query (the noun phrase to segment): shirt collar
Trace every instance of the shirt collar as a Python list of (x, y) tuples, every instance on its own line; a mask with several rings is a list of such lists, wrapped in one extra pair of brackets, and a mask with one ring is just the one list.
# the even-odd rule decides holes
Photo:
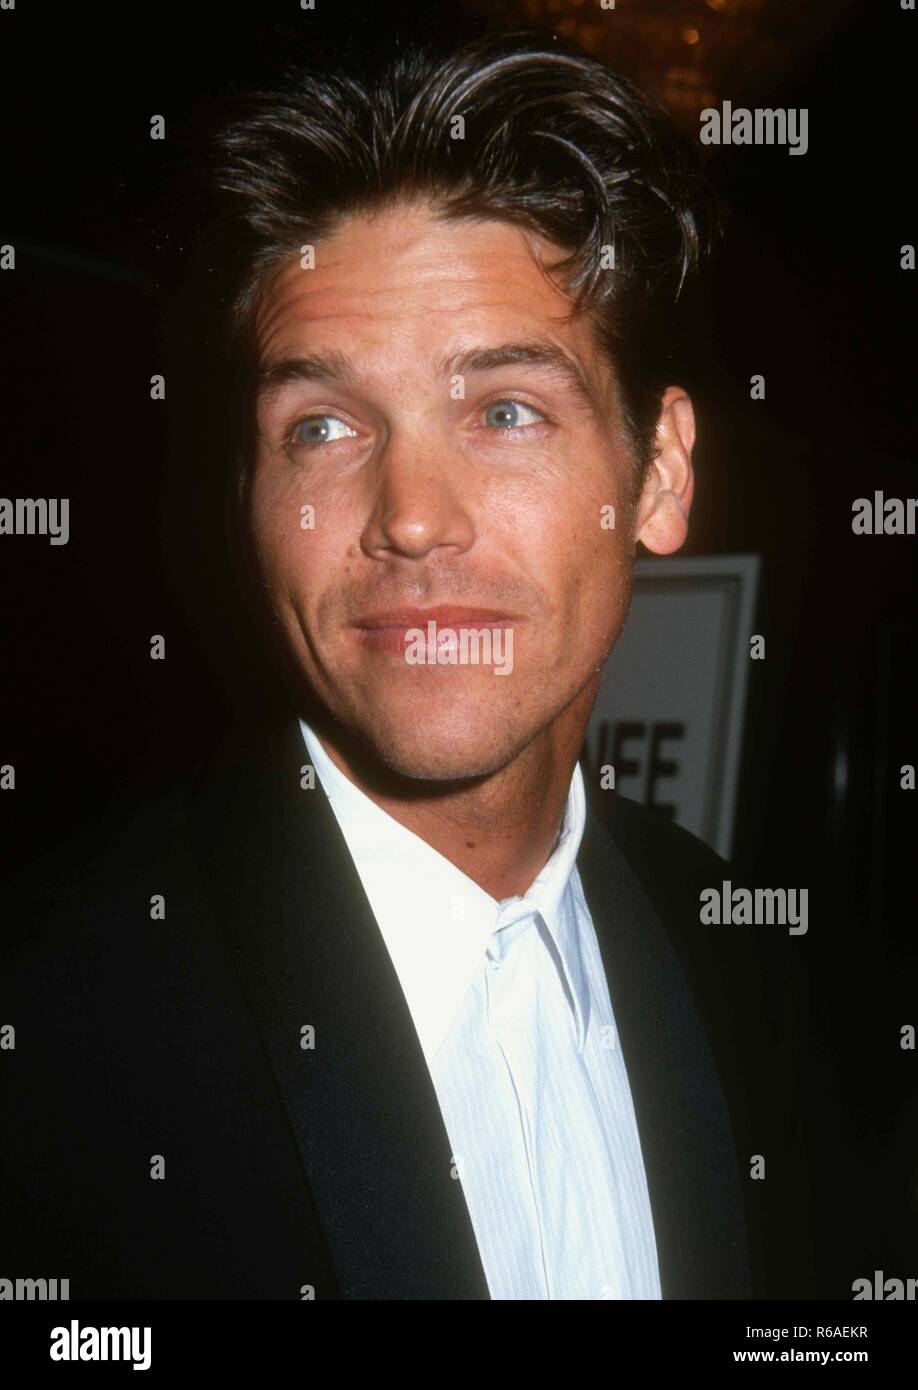
[(581, 766), (575, 765), (559, 837), (551, 856), (524, 895), (498, 901), (421, 838), (393, 818), (355, 785), (333, 762), (310, 724), (299, 720), (305, 745), (343, 834), (402, 987), (428, 1064), (432, 1060), (474, 979), (493, 933), (530, 912), (537, 913), (548, 935), (550, 951), (561, 976), (573, 1017), (579, 1050), (583, 1048), (589, 1012), (588, 986), (581, 954), (574, 887), (575, 866), (585, 822), (585, 796)]
[(527, 910), (533, 910), (547, 931), (552, 955), (563, 981), (574, 1019), (578, 1050), (583, 1049), (589, 1017), (589, 991), (581, 949), (578, 908), (579, 898), (576, 861), (585, 828), (586, 802), (582, 771), (578, 762), (574, 768), (558, 841), (546, 864), (522, 897), (502, 900), (499, 904), (498, 927), (515, 920)]

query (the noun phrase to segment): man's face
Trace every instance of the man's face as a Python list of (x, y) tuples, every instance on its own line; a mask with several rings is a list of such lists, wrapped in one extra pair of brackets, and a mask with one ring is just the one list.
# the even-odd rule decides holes
[[(623, 431), (611, 374), (586, 320), (542, 267), (560, 259), (558, 249), (499, 221), (445, 221), (419, 205), (349, 219), (316, 249), (314, 268), (304, 269), (297, 258), (273, 274), (256, 323), (262, 377), (250, 519), (265, 590), (299, 670), (325, 706), (388, 767), (417, 778), (465, 778), (501, 769), (598, 684), (598, 672), (622, 629), (629, 601), (634, 547), (633, 462)], [(409, 661), (405, 628), (427, 629), (428, 619), (455, 632), (474, 627), (486, 654), (484, 631), (491, 622), (492, 664), (431, 664), (416, 643)]]

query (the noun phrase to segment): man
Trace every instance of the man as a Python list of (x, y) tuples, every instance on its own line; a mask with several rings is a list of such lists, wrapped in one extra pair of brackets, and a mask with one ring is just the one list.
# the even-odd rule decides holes
[(784, 1297), (807, 1291), (807, 1180), (798, 1116), (801, 999), (789, 943), (700, 923), (699, 894), (730, 875), (724, 863), (685, 833), (586, 781), (577, 761), (604, 662), (626, 621), (636, 544), (663, 555), (682, 546), (693, 495), (694, 409), (669, 364), (675, 296), (703, 250), (702, 192), (689, 162), (652, 107), (596, 62), (549, 47), (497, 38), (438, 60), (410, 54), (366, 81), (316, 65), (222, 113), (202, 179), (219, 197), (198, 257), (218, 288), (237, 411), (236, 501), (268, 617), (290, 674), (291, 717), (271, 732), (235, 740), (188, 786), (33, 870), (8, 907), (4, 1020), (16, 1029), (4, 1066), (9, 1116), (2, 1183), (8, 1267), (70, 1280), (72, 1298), (634, 1299)]

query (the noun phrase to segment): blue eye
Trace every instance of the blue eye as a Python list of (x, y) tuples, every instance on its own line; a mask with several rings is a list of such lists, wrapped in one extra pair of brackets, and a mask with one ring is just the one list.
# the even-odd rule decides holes
[(542, 421), (545, 417), (534, 408), (521, 402), (508, 400), (493, 402), (485, 411), (486, 424), (496, 428), (508, 430), (521, 426), (530, 425)]
[(318, 415), (302, 419), (294, 430), (294, 442), (309, 445), (315, 445), (355, 436), (356, 432), (349, 427), (339, 418), (332, 415)]

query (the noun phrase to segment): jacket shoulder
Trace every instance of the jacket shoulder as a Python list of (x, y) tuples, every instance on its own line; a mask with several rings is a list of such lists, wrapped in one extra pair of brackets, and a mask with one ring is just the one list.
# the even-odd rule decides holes
[(588, 800), (589, 812), (613, 839), (668, 929), (672, 932), (688, 919), (697, 922), (700, 895), (706, 888), (719, 887), (725, 879), (739, 884), (741, 877), (731, 864), (701, 839), (662, 814), (613, 792), (593, 791)]

